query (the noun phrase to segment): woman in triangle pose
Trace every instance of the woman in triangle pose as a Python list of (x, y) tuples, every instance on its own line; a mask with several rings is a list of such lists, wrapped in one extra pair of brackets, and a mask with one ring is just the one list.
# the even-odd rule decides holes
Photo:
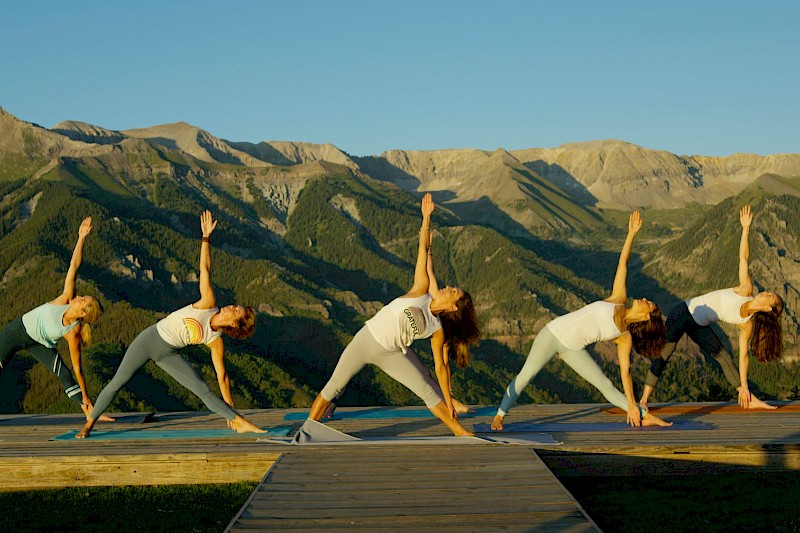
[[(749, 233), (752, 221), (752, 212), (749, 204), (740, 209), (739, 218), (742, 229), (738, 256), (739, 282), (737, 286), (715, 291), (689, 299), (675, 306), (669, 313), (666, 324), (666, 342), (658, 357), (652, 361), (640, 403), (645, 408), (679, 340), (686, 334), (697, 344), (705, 357), (718, 363), (728, 381), (738, 392), (738, 404), (745, 409), (751, 408), (776, 409), (756, 397), (750, 392), (747, 379), (749, 364), (749, 349), (753, 352), (759, 362), (773, 361), (781, 356), (782, 334), (780, 319), (783, 308), (783, 300), (775, 292), (763, 291), (753, 297), (753, 284), (749, 271)], [(738, 371), (719, 337), (709, 326), (716, 322), (723, 322), (737, 325), (739, 332), (738, 341), (740, 354)]]
[[(78, 239), (73, 252), (61, 295), (13, 320), (0, 331), (0, 372), (18, 351), (26, 350), (38, 361), (54, 372), (61, 382), (68, 397), (81, 407), (87, 418), (93, 407), (87, 390), (82, 368), (82, 347), (91, 344), (91, 327), (102, 315), (102, 307), (99, 301), (93, 297), (76, 295), (76, 275), (82, 261), (84, 243), (92, 228), (92, 217), (85, 217), (78, 230)], [(62, 336), (66, 339), (76, 380), (54, 347)], [(114, 421), (109, 417), (103, 417), (107, 421)]]
[[(235, 411), (230, 389), (230, 381), (225, 367), (223, 333), (238, 339), (248, 338), (254, 333), (255, 315), (252, 308), (234, 305), (218, 308), (210, 280), (210, 237), (217, 224), (208, 210), (200, 216), (202, 235), (199, 284), (200, 300), (177, 310), (139, 334), (129, 346), (115, 375), (102, 391), (83, 429), (77, 434), (75, 438), (88, 438), (96, 420), (110, 404), (116, 394), (143, 365), (152, 360), (182, 385), (199, 397), (210, 410), (225, 418), (230, 428), (237, 432), (265, 432), (245, 419)], [(212, 361), (224, 401), (215, 395), (178, 351), (191, 344), (202, 344), (210, 348)]]
[[(619, 259), (611, 294), (608, 298), (590, 304), (578, 310), (554, 319), (541, 330), (534, 340), (528, 356), (520, 372), (510, 382), (491, 426), (493, 430), (499, 431), (503, 429), (503, 419), (516, 403), (518, 396), (548, 361), (558, 354), (565, 363), (599, 390), (609, 402), (627, 412), (627, 421), (631, 426), (650, 425), (671, 425), (643, 409), (636, 403), (630, 371), (631, 352), (634, 347), (639, 354), (649, 357), (657, 356), (664, 341), (664, 325), (660, 310), (655, 304), (643, 298), (634, 300), (630, 307), (626, 307), (627, 295), (627, 265), (635, 236), (642, 227), (642, 218), (637, 210), (629, 216), (628, 232)], [(592, 343), (605, 340), (616, 344), (624, 395), (603, 372), (585, 348)]]
[[(368, 363), (377, 366), (419, 396), (430, 410), (457, 436), (471, 435), (457, 420), (458, 412), (466, 412), (468, 408), (453, 398), (451, 393), (449, 360), (452, 356), (460, 367), (465, 367), (469, 359), (469, 345), (477, 343), (480, 333), (471, 296), (462, 289), (448, 286), (440, 289), (429, 265), (428, 256), (430, 249), (430, 218), (435, 206), (430, 194), (425, 194), (421, 203), (422, 218), (413, 286), (406, 294), (389, 303), (364, 325), (344, 350), (330, 379), (313, 403), (309, 418), (319, 421), (331, 403), (343, 390), (352, 378)], [(436, 383), (432, 380), (427, 369), (410, 346), (415, 339), (430, 339), (435, 365)]]

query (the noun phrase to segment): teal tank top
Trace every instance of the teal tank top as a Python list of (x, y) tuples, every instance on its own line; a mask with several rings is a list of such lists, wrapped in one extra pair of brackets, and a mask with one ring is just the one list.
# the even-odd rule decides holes
[(60, 338), (64, 336), (67, 332), (77, 325), (79, 321), (76, 321), (66, 326), (62, 324), (63, 316), (69, 305), (54, 305), (46, 303), (24, 314), (22, 317), (23, 324), (27, 333), (32, 339), (49, 348), (54, 348)]

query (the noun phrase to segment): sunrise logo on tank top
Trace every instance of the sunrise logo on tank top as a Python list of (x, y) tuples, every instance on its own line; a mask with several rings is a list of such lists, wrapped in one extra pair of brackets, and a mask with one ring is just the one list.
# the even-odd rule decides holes
[(203, 337), (203, 330), (201, 324), (197, 319), (191, 317), (187, 317), (183, 319), (184, 327), (185, 325), (184, 333), (184, 337), (188, 345), (189, 344), (198, 344), (202, 343)]

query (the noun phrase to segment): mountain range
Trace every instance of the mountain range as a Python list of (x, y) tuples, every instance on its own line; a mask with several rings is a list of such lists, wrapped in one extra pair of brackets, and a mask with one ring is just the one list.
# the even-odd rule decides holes
[[(798, 225), (800, 221), (800, 154), (708, 156), (682, 156), (612, 140), (513, 151), (464, 149), (421, 151), (390, 150), (376, 156), (354, 157), (334, 146), (283, 141), (233, 143), (185, 122), (118, 131), (75, 121), (62, 122), (49, 129), (19, 119), (0, 108), (0, 292), (7, 303), (0, 319), (3, 323), (58, 293), (80, 218), (92, 213), (98, 226), (88, 243), (79, 287), (107, 302), (107, 313), (98, 325), (98, 359), (111, 367), (138, 330), (196, 296), (197, 214), (208, 207), (221, 222), (215, 239), (213, 280), (221, 299), (253, 305), (259, 312), (258, 333), (251, 341), (231, 345), (239, 398), (253, 406), (305, 405), (325, 381), (344, 344), (366, 318), (410, 286), (421, 193), (431, 192), (436, 200), (434, 250), (439, 278), (473, 293), (485, 334), (470, 370), (453, 377), (468, 401), (491, 404), (521, 363), (531, 338), (550, 318), (607, 295), (630, 208), (643, 209), (646, 224), (631, 260), (630, 295), (648, 295), (666, 309), (681, 298), (735, 284), (739, 229), (737, 206), (750, 202), (755, 209), (751, 269), (759, 289), (774, 289), (786, 299), (784, 366), (797, 373), (798, 337)], [(20, 370), (28, 377), (5, 409), (34, 410), (64, 401), (47, 376), (27, 362)], [(414, 403), (409, 393), (377, 371), (367, 371), (347, 392), (352, 402)], [(595, 394), (555, 365), (529, 395), (539, 401), (597, 400)], [(119, 403), (119, 408), (162, 406), (178, 393), (154, 369)], [(775, 397), (788, 397), (790, 379), (777, 374), (760, 385)], [(97, 364), (92, 387), (101, 387), (110, 370)], [(687, 364), (696, 365), (696, 351), (686, 344)], [(691, 393), (679, 384), (669, 390), (679, 396)], [(143, 400), (153, 389), (162, 391), (157, 399)], [(596, 350), (606, 364), (608, 347)], [(191, 398), (181, 397), (179, 404), (192, 408)], [(38, 381), (50, 383), (47, 391), (37, 390)], [(701, 389), (718, 378), (709, 374)]]

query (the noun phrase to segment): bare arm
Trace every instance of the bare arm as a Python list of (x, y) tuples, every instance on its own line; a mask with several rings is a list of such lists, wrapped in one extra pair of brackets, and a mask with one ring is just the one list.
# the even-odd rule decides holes
[(739, 251), (739, 286), (733, 289), (739, 296), (752, 296), (753, 290), (753, 286), (749, 271), (749, 234), (752, 221), (752, 212), (749, 205), (744, 205), (740, 211), (740, 221), (742, 228)]
[(739, 369), (741, 386), (738, 395), (738, 402), (740, 406), (746, 409), (748, 408), (751, 400), (748, 384), (749, 356), (749, 344), (753, 329), (752, 321), (749, 321), (739, 325)]
[(415, 268), (414, 283), (411, 289), (405, 296), (408, 297), (416, 297), (424, 295), (429, 290), (429, 281), (427, 267), (427, 253), (429, 248), (430, 238), (430, 217), (434, 209), (434, 204), (430, 193), (426, 193), (421, 202), (422, 220), (419, 236), (418, 253)]
[(230, 380), (225, 366), (224, 357), (224, 341), (219, 337), (207, 345), (211, 350), (211, 355), (212, 361), (216, 374), (221, 394), (224, 401), (233, 408), (234, 405), (230, 389)]
[(444, 345), (444, 333), (442, 329), (438, 329), (431, 337), (431, 346), (433, 354), (435, 366), (435, 373), (445, 401), (448, 411), (452, 417), (455, 417), (451, 393), (449, 364), (446, 359), (446, 355)]
[(84, 404), (90, 401), (86, 386), (84, 375), (82, 371), (82, 355), (81, 348), (80, 323), (67, 332), (64, 336), (68, 344), (73, 371), (77, 382), (80, 387), (82, 395), (82, 400)]
[(212, 219), (211, 212), (207, 210), (202, 213), (200, 219), (201, 223), (202, 237), (199, 268), (200, 272), (199, 279), (200, 300), (193, 306), (198, 309), (209, 309), (215, 307), (216, 303), (215, 296), (210, 281), (211, 258), (210, 257), (210, 236), (217, 225), (217, 221)]
[(432, 243), (433, 235), (434, 234), (430, 233), (428, 250), (427, 253), (427, 273), (429, 281), (429, 285), (428, 292), (433, 296), (435, 296), (439, 289), (437, 280), (435, 276), (434, 269), (432, 250)]
[(620, 375), (628, 405), (627, 421), (633, 426), (637, 426), (641, 425), (641, 418), (639, 409), (634, 396), (632, 378), (630, 372), (630, 363), (632, 347), (632, 339), (630, 334), (626, 332), (614, 341), (617, 345), (617, 352), (620, 369)]
[(629, 223), (628, 232), (620, 254), (618, 265), (613, 284), (611, 296), (604, 300), (612, 303), (625, 304), (627, 297), (627, 290), (626, 286), (627, 280), (627, 264), (629, 260), (633, 243), (635, 236), (642, 227), (642, 220), (639, 211), (633, 211), (629, 218)]
[(91, 217), (86, 217), (82, 222), (78, 232), (78, 239), (71, 258), (70, 265), (65, 280), (62, 294), (50, 303), (58, 305), (66, 303), (75, 296), (75, 288), (77, 272), (82, 262), (82, 253), (85, 240), (92, 228), (91, 224), (92, 220)]

